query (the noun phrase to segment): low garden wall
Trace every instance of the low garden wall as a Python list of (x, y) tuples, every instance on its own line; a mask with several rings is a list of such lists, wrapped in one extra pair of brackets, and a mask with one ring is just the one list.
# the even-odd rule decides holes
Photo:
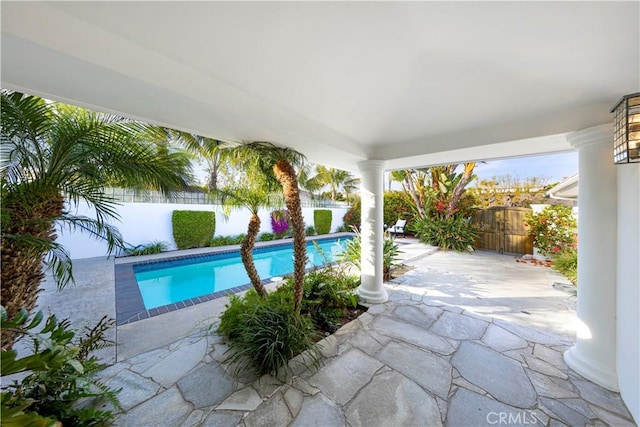
[[(121, 221), (111, 223), (118, 228), (126, 243), (133, 246), (149, 243), (155, 241), (164, 241), (170, 249), (176, 249), (172, 231), (172, 214), (174, 210), (213, 211), (216, 217), (215, 236), (223, 236), (236, 235), (246, 232), (251, 212), (245, 209), (233, 210), (226, 219), (221, 205), (162, 203), (123, 203), (117, 208)], [(63, 245), (70, 253), (72, 259), (78, 259), (102, 256), (106, 255), (107, 245), (102, 241), (98, 241), (86, 233), (65, 229), (58, 233), (57, 242)], [(348, 208), (322, 208), (332, 210), (331, 232), (336, 231), (339, 226), (343, 225), (342, 219)], [(271, 226), (270, 213), (274, 208), (260, 210), (259, 214), (261, 221), (261, 232), (271, 232)], [(307, 226), (314, 226), (314, 210), (319, 208), (303, 208), (303, 215)], [(72, 209), (72, 213), (79, 215), (92, 216), (91, 211), (86, 205), (81, 205), (76, 209)]]

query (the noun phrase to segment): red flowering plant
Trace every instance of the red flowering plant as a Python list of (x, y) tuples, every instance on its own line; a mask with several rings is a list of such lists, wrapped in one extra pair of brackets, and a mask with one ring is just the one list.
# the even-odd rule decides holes
[(290, 218), (288, 210), (275, 210), (277, 211), (272, 211), (270, 215), (271, 219), (271, 224), (273, 233), (275, 234), (277, 238), (283, 238), (286, 234), (289, 229), (289, 218)]
[(573, 216), (571, 207), (559, 205), (545, 207), (540, 213), (535, 214), (531, 213), (527, 214), (525, 224), (529, 230), (529, 234), (532, 240), (534, 248), (537, 248), (539, 253), (544, 256), (555, 255), (564, 249), (572, 246), (574, 242), (574, 235), (577, 224), (575, 217)]

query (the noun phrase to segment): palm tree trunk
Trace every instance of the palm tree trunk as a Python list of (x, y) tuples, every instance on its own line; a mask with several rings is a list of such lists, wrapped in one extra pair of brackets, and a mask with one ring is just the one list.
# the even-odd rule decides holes
[(275, 176), (282, 186), (286, 206), (289, 211), (293, 236), (294, 262), (294, 309), (297, 315), (300, 313), (304, 288), (304, 280), (306, 260), (305, 226), (300, 201), (299, 189), (295, 171), (291, 164), (286, 159), (281, 159), (275, 164), (273, 168)]
[(252, 284), (259, 295), (266, 300), (267, 298), (267, 292), (262, 283), (254, 263), (252, 253), (255, 243), (257, 234), (259, 233), (260, 227), (260, 217), (255, 213), (253, 213), (250, 219), (246, 236), (243, 240), (240, 251), (243, 264)]
[[(0, 281), (1, 285), (0, 298), (10, 320), (24, 307), (27, 311), (31, 311), (35, 306), (40, 284), (44, 278), (43, 263), (47, 250), (24, 241), (24, 237), (31, 237), (52, 242), (57, 238), (52, 218), (56, 218), (62, 215), (64, 204), (63, 199), (59, 194), (55, 194), (51, 197), (36, 197), (28, 200), (28, 205), (20, 202), (21, 196), (14, 197), (10, 194), (5, 197), (3, 209), (8, 212), (9, 218), (2, 222), (2, 233), (4, 237), (0, 243), (1, 261)], [(11, 348), (17, 334), (10, 331), (3, 331), (0, 341), (2, 350), (7, 350)], [(6, 235), (19, 236), (23, 238), (7, 238)]]

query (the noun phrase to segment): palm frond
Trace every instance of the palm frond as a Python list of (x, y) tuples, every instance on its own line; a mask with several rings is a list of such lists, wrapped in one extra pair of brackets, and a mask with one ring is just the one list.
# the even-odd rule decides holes
[(58, 220), (61, 229), (67, 228), (71, 231), (79, 230), (90, 235), (96, 239), (106, 241), (108, 249), (108, 254), (112, 254), (116, 250), (125, 249), (125, 244), (121, 235), (117, 228), (109, 223), (84, 216), (65, 215)]

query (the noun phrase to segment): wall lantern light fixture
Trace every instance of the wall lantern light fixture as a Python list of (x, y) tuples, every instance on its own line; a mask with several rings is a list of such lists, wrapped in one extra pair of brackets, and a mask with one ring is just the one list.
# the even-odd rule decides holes
[(635, 94), (625, 95), (611, 112), (614, 114), (614, 133), (613, 137), (614, 145), (614, 164), (620, 164), (640, 162), (640, 92)]

